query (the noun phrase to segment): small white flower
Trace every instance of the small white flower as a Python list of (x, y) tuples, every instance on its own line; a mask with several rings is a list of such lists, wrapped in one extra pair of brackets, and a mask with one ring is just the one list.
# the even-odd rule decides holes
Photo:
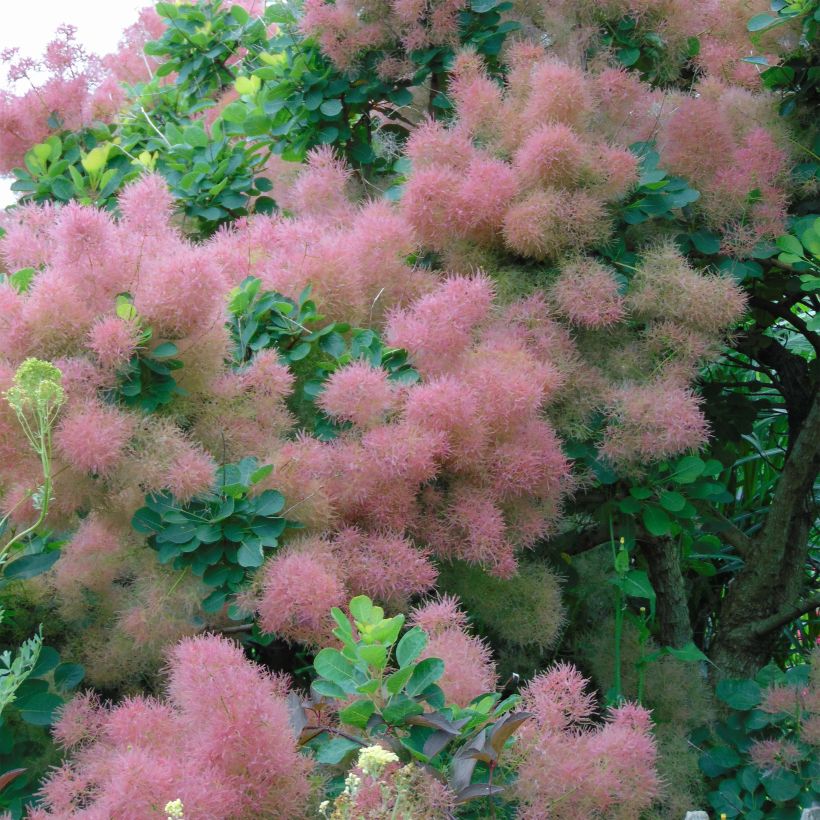
[(378, 745), (374, 745), (363, 749), (360, 751), (357, 764), (359, 768), (369, 776), (374, 778), (378, 777), (384, 768), (390, 763), (400, 760), (394, 753), (389, 751)]
[(164, 808), (164, 810), (167, 816), (167, 820), (184, 820), (184, 807), (182, 801), (179, 799), (167, 803)]

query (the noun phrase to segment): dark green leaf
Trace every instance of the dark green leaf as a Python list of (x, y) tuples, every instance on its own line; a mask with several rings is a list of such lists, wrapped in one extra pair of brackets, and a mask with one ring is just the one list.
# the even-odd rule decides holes
[(665, 511), (658, 506), (650, 504), (644, 507), (642, 515), (642, 519), (645, 527), (649, 533), (655, 536), (663, 536), (669, 534), (671, 529), (671, 521)]
[(404, 634), (396, 646), (396, 659), (400, 667), (405, 667), (417, 659), (427, 644), (428, 639), (426, 633), (418, 627), (414, 627)]
[(43, 692), (34, 695), (23, 701), (19, 701), (15, 703), (19, 711), (20, 716), (26, 723), (39, 726), (48, 726), (53, 723), (55, 710), (63, 705), (63, 699), (58, 695), (48, 692)]
[(12, 580), (23, 580), (32, 578), (49, 570), (56, 562), (59, 558), (61, 554), (61, 550), (53, 550), (51, 551), (22, 557), (10, 563), (6, 566), (3, 574), (6, 579)]
[(343, 723), (354, 726), (358, 728), (365, 728), (370, 718), (375, 711), (375, 704), (369, 700), (358, 700), (339, 712), (339, 720)]
[(718, 682), (716, 689), (716, 694), (719, 699), (734, 709), (744, 711), (752, 709), (758, 705), (762, 698), (762, 692), (760, 687), (754, 680), (737, 680), (727, 679)]
[(361, 748), (361, 745), (345, 738), (341, 737), (333, 737), (319, 747), (316, 756), (317, 762), (328, 765), (335, 765), (339, 763), (353, 751)]
[(425, 690), (426, 688), (440, 679), (444, 673), (444, 661), (438, 658), (427, 658), (418, 663), (414, 670), (412, 675), (406, 686), (407, 695), (413, 696), (418, 694)]
[(61, 663), (54, 672), (54, 682), (57, 688), (63, 692), (67, 692), (75, 688), (81, 683), (85, 676), (85, 670), (82, 665), (74, 663)]

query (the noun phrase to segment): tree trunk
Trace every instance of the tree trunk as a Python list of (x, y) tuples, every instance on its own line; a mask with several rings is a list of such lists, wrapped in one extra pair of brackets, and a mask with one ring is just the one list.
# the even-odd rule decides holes
[(765, 525), (757, 536), (749, 540), (743, 555), (745, 565), (728, 587), (718, 615), (716, 635), (709, 654), (716, 667), (715, 675), (719, 678), (752, 677), (770, 658), (781, 628), (795, 618), (818, 605), (815, 598), (801, 598), (807, 591), (811, 596), (817, 590), (805, 590), (805, 566), (810, 532), (815, 514), (811, 492), (820, 469), (820, 395), (815, 391), (809, 412), (790, 450), (771, 503)]
[(648, 564), (649, 576), (657, 597), (656, 623), (660, 642), (664, 646), (679, 648), (691, 642), (693, 636), (688, 606), (686, 585), (681, 571), (677, 544), (669, 539), (652, 540), (642, 552)]

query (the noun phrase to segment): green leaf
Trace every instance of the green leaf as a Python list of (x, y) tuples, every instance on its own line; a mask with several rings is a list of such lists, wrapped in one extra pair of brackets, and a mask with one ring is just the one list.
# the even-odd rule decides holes
[(655, 536), (663, 536), (669, 534), (671, 529), (671, 521), (665, 511), (656, 505), (646, 505), (643, 510), (642, 517), (643, 523), (649, 533)]
[(22, 268), (9, 276), (9, 281), (18, 292), (22, 293), (27, 292), (32, 281), (37, 272), (34, 268)]
[(158, 359), (169, 358), (178, 354), (178, 348), (173, 342), (164, 342), (152, 350), (150, 354), (152, 357)]
[(718, 682), (716, 689), (716, 694), (719, 699), (734, 709), (744, 711), (752, 709), (758, 705), (762, 698), (761, 688), (754, 680), (739, 680), (728, 679)]
[(203, 127), (199, 125), (194, 126), (188, 126), (183, 129), (183, 138), (185, 143), (194, 147), (207, 147), (209, 140), (207, 135)]
[(240, 102), (235, 102), (225, 107), (221, 114), (222, 118), (228, 122), (235, 123), (243, 123), (247, 114), (247, 106)]
[(418, 663), (414, 670), (412, 675), (406, 686), (406, 691), (408, 695), (413, 696), (418, 694), (425, 690), (426, 688), (440, 679), (444, 673), (445, 666), (443, 660), (436, 658), (427, 658)]
[(319, 652), (314, 660), (314, 668), (318, 675), (345, 688), (349, 687), (353, 680), (354, 667), (350, 661), (343, 657), (338, 650), (331, 648), (324, 648)]
[(43, 645), (36, 663), (30, 674), (32, 678), (42, 677), (59, 665), (60, 661), (60, 655), (58, 651), (52, 647)]
[(375, 704), (369, 700), (358, 700), (339, 712), (339, 720), (343, 723), (364, 729), (375, 710)]
[(397, 725), (402, 723), (409, 716), (423, 713), (424, 709), (420, 704), (403, 694), (399, 694), (391, 699), (389, 703), (382, 711), (382, 716), (387, 724)]
[(323, 696), (342, 700), (347, 698), (347, 693), (338, 685), (326, 679), (318, 679), (312, 682), (311, 687), (315, 692)]
[(386, 686), (389, 693), (394, 695), (401, 691), (401, 690), (412, 675), (415, 669), (415, 665), (410, 664), (397, 671), (388, 677), (386, 681)]
[(676, 483), (683, 484), (691, 483), (701, 476), (705, 468), (705, 464), (702, 459), (696, 456), (686, 456), (675, 463), (670, 479)]
[(342, 737), (333, 737), (319, 747), (316, 755), (316, 759), (318, 763), (329, 765), (335, 765), (339, 763), (353, 751), (361, 748), (361, 745)]
[(332, 117), (338, 116), (342, 112), (343, 106), (340, 99), (331, 99), (323, 102), (320, 106), (320, 111), (327, 116)]
[(281, 493), (275, 490), (266, 490), (258, 496), (255, 503), (255, 511), (257, 516), (265, 516), (267, 517), (274, 516), (282, 510), (285, 504), (285, 498)]
[(799, 794), (801, 786), (800, 782), (794, 772), (782, 769), (776, 769), (767, 776), (762, 779), (765, 791), (772, 800), (777, 803), (781, 803), (792, 800)]
[(61, 663), (54, 672), (54, 682), (56, 687), (63, 692), (67, 692), (75, 688), (81, 683), (85, 676), (85, 670), (82, 665), (74, 663)]
[(233, 5), (230, 10), (231, 16), (241, 25), (245, 25), (251, 17), (245, 9), (238, 5)]
[(3, 574), (4, 578), (10, 580), (23, 580), (32, 578), (47, 571), (54, 565), (61, 555), (60, 549), (22, 557), (8, 564)]
[(661, 494), (659, 500), (662, 507), (669, 512), (678, 512), (684, 508), (687, 502), (684, 496), (679, 493), (671, 491), (667, 491), (662, 493)]
[(352, 626), (349, 620), (342, 610), (337, 607), (333, 607), (331, 610), (331, 615), (341, 631), (347, 636), (352, 636)]
[(371, 628), (368, 637), (368, 642), (379, 642), (391, 645), (396, 641), (403, 625), (405, 619), (403, 613), (388, 619), (384, 619)]
[(359, 645), (358, 650), (358, 654), (366, 663), (379, 669), (383, 669), (386, 665), (387, 655), (386, 648), (380, 644), (374, 644), (372, 645)]
[(684, 646), (679, 648), (669, 647), (665, 647), (665, 651), (671, 656), (681, 661), (690, 662), (708, 661), (708, 658), (692, 641)]
[(768, 14), (764, 13), (753, 16), (747, 23), (747, 30), (750, 32), (757, 32), (765, 29), (778, 22), (777, 18), (773, 17)]
[(629, 67), (635, 64), (640, 59), (641, 53), (639, 48), (623, 48), (618, 50), (617, 56), (622, 65)]
[(420, 627), (414, 627), (403, 635), (396, 648), (396, 659), (400, 667), (405, 667), (417, 659), (427, 644), (428, 640), (427, 634)]
[(656, 598), (656, 594), (646, 572), (642, 570), (630, 570), (623, 579), (623, 591), (626, 596), (647, 599), (650, 604), (650, 616), (654, 617)]
[(261, 542), (257, 540), (251, 541), (244, 541), (240, 546), (237, 552), (237, 563), (241, 566), (247, 568), (256, 568), (262, 565), (264, 561), (264, 554)]
[(699, 765), (702, 771), (709, 777), (716, 777), (736, 767), (740, 764), (741, 760), (737, 753), (733, 748), (726, 746), (715, 746), (700, 757), (699, 761)]
[(805, 255), (802, 243), (794, 236), (790, 234), (786, 234), (779, 237), (776, 241), (777, 246), (787, 253), (800, 257)]
[(301, 342), (294, 346), (287, 354), (290, 361), (298, 361), (305, 358), (311, 352), (311, 345), (306, 342)]
[(375, 624), (382, 620), (384, 613), (383, 609), (374, 606), (373, 603), (369, 597), (362, 595), (353, 598), (350, 602), (349, 609), (353, 618), (363, 624)]
[(688, 235), (696, 248), (701, 254), (708, 255), (716, 254), (720, 250), (721, 240), (719, 235), (702, 229)]
[(20, 717), (27, 723), (38, 726), (50, 726), (54, 720), (54, 711), (63, 705), (63, 699), (58, 695), (48, 692), (41, 692), (21, 701), (15, 703), (19, 711)]

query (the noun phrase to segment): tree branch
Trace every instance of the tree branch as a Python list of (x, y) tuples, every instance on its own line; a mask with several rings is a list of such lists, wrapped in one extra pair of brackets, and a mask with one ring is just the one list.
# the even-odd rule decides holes
[(767, 518), (761, 538), (764, 543), (772, 539), (776, 542), (776, 536), (789, 531), (790, 525), (805, 507), (808, 495), (820, 470), (820, 392), (816, 388), (810, 409), (786, 459), (772, 499)]
[(805, 321), (796, 315), (789, 306), (782, 304), (771, 302), (758, 297), (751, 297), (750, 304), (755, 307), (767, 312), (773, 316), (778, 317), (788, 322), (800, 332), (810, 343), (818, 355), (820, 355), (820, 336), (816, 333), (809, 330)]
[(745, 533), (732, 521), (716, 508), (709, 510), (719, 518), (722, 524), (726, 525), (726, 528), (719, 530), (716, 534), (737, 551), (742, 557), (746, 557), (752, 553), (754, 546), (753, 539)]
[(783, 608), (773, 615), (751, 624), (750, 629), (753, 635), (763, 636), (788, 624), (805, 614), (820, 607), (820, 594), (804, 599), (792, 606)]

